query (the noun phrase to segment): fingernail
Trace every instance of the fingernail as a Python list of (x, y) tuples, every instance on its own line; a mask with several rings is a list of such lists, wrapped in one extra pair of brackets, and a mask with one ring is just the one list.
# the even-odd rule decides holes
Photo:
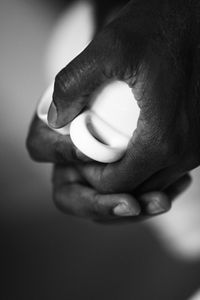
[(138, 207), (130, 207), (130, 206), (126, 201), (122, 201), (113, 209), (113, 213), (117, 216), (124, 217), (132, 216), (136, 216), (140, 214), (140, 209), (139, 205)]
[(171, 206), (170, 203), (167, 198), (162, 197), (162, 199), (159, 197), (158, 197), (155, 195), (148, 204), (146, 208), (149, 214), (160, 214), (166, 212), (170, 209)]
[(57, 117), (57, 109), (53, 101), (52, 102), (49, 109), (48, 114), (48, 122), (50, 126), (54, 127), (56, 125)]

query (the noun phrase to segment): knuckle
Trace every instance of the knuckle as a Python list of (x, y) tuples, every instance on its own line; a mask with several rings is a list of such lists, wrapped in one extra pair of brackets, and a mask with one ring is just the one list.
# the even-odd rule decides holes
[(120, 183), (119, 181), (117, 186), (116, 183), (114, 179), (114, 177), (112, 181), (110, 180), (106, 180), (102, 182), (104, 183), (100, 183), (97, 185), (97, 189), (99, 193), (104, 194), (111, 194), (122, 190), (120, 188)]
[(95, 215), (99, 215), (102, 209), (102, 203), (101, 203), (99, 194), (95, 193), (94, 197), (93, 198), (93, 205), (92, 209), (95, 214)]
[(104, 219), (104, 218), (109, 216), (111, 213), (108, 208), (106, 204), (103, 200), (102, 202), (102, 197), (98, 194), (96, 193), (94, 196), (91, 214), (91, 218), (93, 221), (98, 220)]
[(114, 179), (112, 183), (112, 181), (107, 179), (107, 176), (104, 175), (104, 170), (102, 169), (101, 171), (96, 174), (95, 183), (94, 182), (95, 187), (98, 191), (99, 193), (103, 194), (112, 193), (113, 191)]
[(97, 191), (101, 194), (105, 195), (106, 194), (111, 194), (123, 192), (124, 186), (126, 186), (127, 182), (127, 173), (126, 175), (127, 168), (125, 171), (124, 168), (126, 168), (124, 163), (122, 161), (121, 164), (112, 165), (107, 165), (103, 167), (100, 171), (100, 172), (95, 173), (95, 187)]

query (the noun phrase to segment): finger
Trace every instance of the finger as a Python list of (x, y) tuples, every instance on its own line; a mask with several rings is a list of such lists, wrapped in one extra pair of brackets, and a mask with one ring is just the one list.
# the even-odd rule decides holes
[(140, 196), (138, 200), (142, 208), (142, 212), (148, 215), (153, 215), (160, 214), (169, 210), (170, 210), (171, 206), (171, 202), (175, 199), (187, 189), (191, 183), (191, 177), (188, 173), (180, 178), (161, 192), (152, 192), (146, 193)]
[(61, 127), (65, 125), (74, 119), (77, 114), (80, 113), (87, 104), (89, 102), (91, 93), (103, 84), (107, 78), (105, 76), (103, 71), (102, 60), (103, 53), (99, 50), (97, 46), (93, 46), (94, 42), (92, 42), (85, 50), (63, 69), (57, 74), (55, 81), (53, 97), (53, 101), (50, 107), (48, 115), (48, 121), (51, 126), (55, 128)]
[(66, 213), (81, 217), (93, 219), (111, 219), (132, 216), (138, 216), (140, 213), (140, 207), (137, 201), (131, 195), (123, 194), (116, 194), (102, 195), (98, 193), (93, 189), (87, 185), (83, 184), (81, 177), (75, 169), (56, 166), (54, 170), (53, 180), (54, 188), (54, 201), (56, 206), (62, 211)]
[(42, 162), (65, 163), (74, 163), (77, 159), (75, 146), (72, 143), (70, 137), (66, 135), (64, 136), (59, 134), (52, 130), (45, 124), (36, 116), (35, 116), (30, 127), (28, 137), (26, 142), (27, 148), (31, 156), (34, 160)]
[(136, 198), (141, 207), (141, 213), (137, 216), (133, 218), (128, 216), (125, 218), (106, 219), (98, 220), (101, 224), (110, 225), (122, 224), (126, 224), (138, 222), (148, 220), (148, 219), (158, 215), (163, 214), (169, 211), (171, 207), (171, 202), (168, 198), (166, 194), (161, 192), (152, 192), (141, 196), (140, 198)]
[[(188, 187), (191, 182), (191, 178), (188, 174), (184, 176), (165, 190), (162, 192), (153, 192), (142, 195), (138, 200), (141, 206), (142, 210), (138, 217), (134, 212), (131, 212), (135, 217), (134, 218), (130, 217), (130, 211), (126, 211), (127, 203), (133, 208), (133, 198), (127, 195), (99, 195), (93, 190), (82, 185), (74, 184), (76, 185), (69, 185), (78, 182), (83, 183), (84, 181), (79, 172), (73, 167), (68, 168), (61, 166), (56, 166), (54, 174), (54, 184), (61, 189), (58, 196), (54, 198), (58, 207), (64, 212), (84, 217), (88, 217), (98, 219), (104, 222), (114, 221), (115, 223), (128, 222), (132, 222), (146, 219), (149, 217), (161, 214), (167, 212), (171, 207), (171, 201), (178, 196)], [(100, 205), (96, 206), (96, 201), (91, 200), (93, 203), (88, 210), (88, 198), (96, 199), (99, 204)], [(85, 194), (86, 196), (86, 202), (81, 202), (81, 204), (87, 204), (87, 206), (80, 209), (80, 203), (77, 204), (77, 194), (79, 201), (85, 200)], [(70, 197), (75, 201), (72, 208), (70, 204), (70, 200), (65, 198), (70, 191)], [(137, 203), (134, 210), (137, 211)], [(95, 209), (91, 207), (95, 204)], [(122, 218), (126, 216), (126, 219)]]
[(164, 213), (170, 210), (171, 206), (171, 202), (167, 195), (163, 192), (159, 192), (155, 191), (156, 192), (151, 192), (141, 195), (138, 199), (139, 202), (142, 208), (142, 211), (144, 215), (150, 215), (148, 216), (155, 215), (156, 215)]
[(129, 218), (110, 220), (103, 220), (103, 224), (110, 225), (115, 224), (123, 224), (132, 223), (140, 221), (144, 221), (157, 215), (159, 215), (165, 213), (170, 210), (172, 201), (182, 194), (190, 185), (191, 183), (191, 177), (188, 173), (181, 178), (177, 181), (169, 186), (167, 189), (162, 192), (150, 192), (140, 196), (137, 199), (140, 204), (142, 210), (139, 216), (134, 218)]
[[(94, 93), (98, 93), (98, 89), (111, 80), (115, 79), (127, 81), (131, 86), (133, 84), (142, 55), (139, 50), (138, 43), (129, 39), (125, 34), (120, 40), (116, 34), (118, 31), (118, 23), (113, 22), (113, 23), (106, 27), (95, 38), (86, 49), (56, 75), (53, 97), (53, 101), (50, 107), (48, 115), (48, 123), (54, 128), (59, 128), (67, 124), (71, 121), (86, 107), (93, 97)], [(129, 61), (130, 55), (130, 50), (132, 58)], [(127, 47), (123, 47), (124, 43), (126, 43)]]
[(162, 191), (172, 184), (177, 181), (184, 176), (185, 172), (179, 167), (181, 166), (174, 165), (173, 167), (165, 168), (154, 174), (135, 189), (135, 195), (138, 195), (146, 193), (153, 190), (160, 191)]
[(137, 202), (130, 196), (123, 194), (115, 194), (103, 195), (96, 193), (96, 191), (84, 185), (80, 184), (69, 184), (58, 188), (54, 188), (54, 202), (57, 208), (59, 208), (62, 212), (79, 217), (93, 219), (93, 220), (102, 219), (110, 219), (128, 217), (138, 216), (140, 213), (140, 208)]

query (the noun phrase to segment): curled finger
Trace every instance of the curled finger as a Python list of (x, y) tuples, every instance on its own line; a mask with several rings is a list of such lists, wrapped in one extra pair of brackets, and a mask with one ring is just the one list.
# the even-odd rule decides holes
[(140, 213), (140, 206), (133, 196), (126, 194), (100, 194), (86, 183), (75, 168), (67, 168), (56, 166), (54, 170), (53, 181), (54, 188), (53, 189), (53, 196), (55, 204), (62, 212), (80, 217), (87, 218), (95, 220), (106, 219), (111, 219), (129, 217), (138, 216)]
[(191, 182), (191, 177), (188, 173), (177, 180), (172, 184), (162, 191), (160, 192), (155, 191), (146, 193), (140, 196), (139, 199), (140, 204), (142, 208), (143, 213), (147, 215), (154, 215), (164, 213), (168, 211), (171, 207), (172, 201), (182, 194), (189, 186)]
[(36, 116), (35, 116), (30, 127), (26, 143), (27, 148), (31, 158), (37, 161), (42, 162), (62, 163), (64, 164), (69, 163), (73, 163), (82, 161), (87, 161), (86, 157), (80, 155), (78, 150), (73, 144), (69, 135), (62, 135), (49, 128), (49, 127)]

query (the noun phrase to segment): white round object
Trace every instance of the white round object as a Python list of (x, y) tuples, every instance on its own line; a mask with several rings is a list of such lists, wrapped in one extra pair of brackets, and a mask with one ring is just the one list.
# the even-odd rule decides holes
[(119, 147), (114, 147), (105, 144), (100, 141), (94, 136), (90, 130), (91, 121), (91, 117), (90, 112), (86, 111), (78, 116), (71, 124), (70, 129), (70, 134), (72, 141), (77, 147), (80, 151), (92, 159), (103, 163), (110, 163), (116, 161), (121, 158), (124, 152), (124, 149)]
[(137, 123), (140, 111), (131, 89), (125, 82), (119, 81), (114, 81), (103, 87), (100, 91), (96, 92), (90, 104), (90, 110), (79, 116), (73, 121), (70, 127), (70, 135), (73, 142), (78, 149), (87, 156), (99, 162), (110, 163), (119, 160), (124, 154), (134, 131), (137, 127)]
[[(75, 146), (83, 153), (90, 158), (100, 162), (107, 163), (113, 162), (119, 160), (124, 154), (126, 150), (133, 133), (136, 128), (140, 110), (135, 99), (131, 89), (125, 82), (119, 81), (114, 81), (105, 86), (100, 90), (96, 92), (88, 110), (75, 118), (71, 124), (59, 129), (53, 129), (57, 132), (64, 135), (70, 134), (72, 140)], [(51, 85), (44, 94), (38, 106), (37, 113), (40, 119), (48, 125), (47, 117), (50, 104), (51, 104), (53, 91), (53, 85)]]
[[(96, 93), (90, 106), (92, 111), (105, 122), (111, 126), (117, 131), (123, 135), (127, 136), (128, 140), (132, 136), (133, 132), (137, 127), (137, 123), (140, 111), (136, 101), (133, 94), (132, 89), (128, 85), (128, 84), (122, 81), (113, 81), (105, 86), (99, 91)], [(106, 134), (106, 132), (103, 133)]]

